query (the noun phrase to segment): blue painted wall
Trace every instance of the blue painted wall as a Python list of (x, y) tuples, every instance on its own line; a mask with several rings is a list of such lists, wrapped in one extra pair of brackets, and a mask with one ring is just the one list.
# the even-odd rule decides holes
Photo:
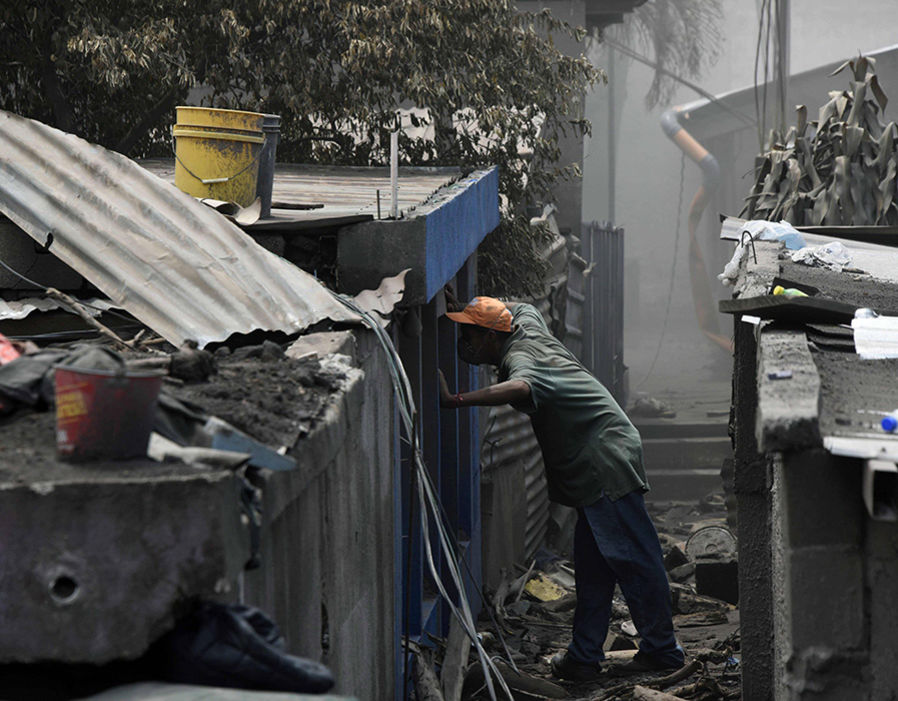
[[(436, 204), (433, 210), (426, 213), (426, 269), (425, 276), (426, 298), (428, 302), (447, 282), (453, 278), (487, 235), (499, 225), (499, 219), (498, 168), (494, 167), (484, 171), (477, 171), (446, 189), (446, 198)], [(454, 196), (458, 191), (462, 191), (459, 196)]]

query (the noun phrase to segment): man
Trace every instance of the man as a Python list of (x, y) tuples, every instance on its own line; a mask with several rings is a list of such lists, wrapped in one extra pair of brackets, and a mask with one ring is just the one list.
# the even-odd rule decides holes
[(566, 651), (556, 654), (550, 662), (555, 676), (574, 681), (593, 681), (602, 677), (603, 643), (607, 634), (615, 584), (619, 584), (642, 642), (634, 660), (613, 670), (617, 675), (672, 670), (684, 665), (684, 652), (675, 639), (671, 615), (669, 587), (657, 534), (645, 508), (643, 494), (648, 488), (644, 471), (640, 435), (608, 392), (547, 329), (539, 312), (529, 304), (507, 305), (495, 298), (477, 297), (461, 310), (445, 314), (460, 325), (458, 356), (469, 364), (487, 363), (498, 367), (498, 383), (472, 392), (452, 394), (440, 373), (441, 405), (446, 408), (508, 404), (529, 415), (543, 456), (550, 500), (578, 509), (574, 543), (577, 598), (571, 643)]

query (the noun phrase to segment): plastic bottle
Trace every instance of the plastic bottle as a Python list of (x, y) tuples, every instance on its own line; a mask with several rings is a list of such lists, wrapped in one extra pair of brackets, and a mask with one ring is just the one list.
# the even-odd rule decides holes
[(898, 410), (896, 410), (883, 416), (880, 423), (883, 430), (890, 433), (895, 432), (898, 427)]
[(779, 285), (774, 287), (773, 292), (774, 295), (781, 295), (789, 297), (808, 297), (808, 295), (800, 290), (793, 288), (785, 288)]

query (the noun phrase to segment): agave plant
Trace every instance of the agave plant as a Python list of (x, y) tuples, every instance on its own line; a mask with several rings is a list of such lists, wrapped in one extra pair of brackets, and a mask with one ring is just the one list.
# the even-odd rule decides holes
[(830, 92), (828, 101), (821, 107), (817, 121), (807, 121), (807, 107), (798, 107), (796, 124), (784, 135), (771, 131), (770, 145), (757, 169), (753, 187), (741, 215), (751, 219), (784, 220), (796, 225), (835, 226), (898, 225), (898, 205), (895, 200), (898, 157), (896, 146), (898, 127), (894, 122), (885, 123), (882, 115), (888, 100), (879, 83), (875, 71), (875, 59), (859, 56), (842, 64), (832, 75), (848, 71), (851, 77), (849, 90)]

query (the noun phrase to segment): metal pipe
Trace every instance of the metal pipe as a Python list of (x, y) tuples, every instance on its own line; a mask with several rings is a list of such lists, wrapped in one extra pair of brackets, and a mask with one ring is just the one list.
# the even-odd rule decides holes
[(675, 107), (665, 111), (660, 120), (663, 131), (685, 154), (701, 168), (703, 181), (691, 203), (688, 218), (688, 226), (690, 241), (689, 249), (690, 255), (689, 265), (692, 296), (700, 328), (708, 338), (726, 350), (732, 352), (732, 340), (720, 334), (717, 317), (705, 264), (697, 236), (697, 228), (702, 215), (719, 183), (720, 177), (720, 167), (715, 157), (684, 129), (680, 121), (684, 113), (681, 108)]
[(398, 130), (391, 133), (390, 154), (390, 168), (391, 190), (391, 201), (390, 216), (394, 219), (398, 219), (398, 139), (399, 133)]

